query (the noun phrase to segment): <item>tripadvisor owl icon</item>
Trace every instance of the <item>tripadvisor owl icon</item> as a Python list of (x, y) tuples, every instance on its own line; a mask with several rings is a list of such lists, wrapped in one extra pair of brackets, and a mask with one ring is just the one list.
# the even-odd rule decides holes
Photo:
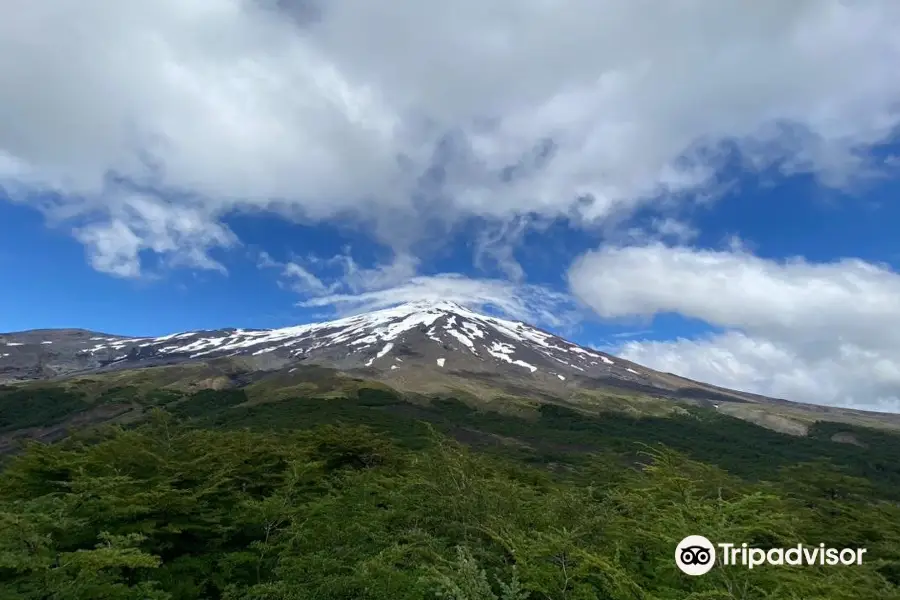
[(715, 548), (712, 542), (703, 536), (692, 535), (683, 539), (675, 549), (675, 563), (681, 571), (692, 576), (702, 575), (710, 571), (715, 564), (716, 560)]

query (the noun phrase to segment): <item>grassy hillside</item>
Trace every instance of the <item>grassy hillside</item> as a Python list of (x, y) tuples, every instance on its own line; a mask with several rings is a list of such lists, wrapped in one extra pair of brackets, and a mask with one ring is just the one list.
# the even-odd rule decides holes
[[(815, 423), (806, 437), (787, 436), (702, 407), (656, 416), (616, 411), (586, 414), (569, 407), (519, 402), (517, 410), (487, 411), (453, 398), (405, 398), (388, 390), (353, 384), (341, 396), (314, 382), (289, 399), (260, 387), (205, 389), (108, 386), (0, 390), (0, 421), (6, 429), (59, 425), (104, 406), (131, 406), (148, 418), (88, 430), (52, 445), (30, 444), (6, 464), (0, 476), (0, 599), (379, 599), (448, 598), (456, 600), (510, 599), (900, 599), (900, 437), (883, 431), (826, 423)], [(863, 565), (741, 568), (716, 567), (705, 576), (691, 578), (678, 571), (673, 560), (675, 545), (688, 533), (766, 548), (804, 544), (867, 548)]]

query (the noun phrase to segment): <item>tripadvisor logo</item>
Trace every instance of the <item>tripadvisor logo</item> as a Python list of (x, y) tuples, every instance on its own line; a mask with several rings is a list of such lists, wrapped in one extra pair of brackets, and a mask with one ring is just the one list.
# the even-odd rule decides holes
[(704, 536), (692, 535), (683, 539), (675, 549), (675, 563), (681, 571), (692, 576), (702, 575), (710, 571), (717, 562), (723, 566), (741, 566), (750, 569), (761, 565), (790, 566), (817, 565), (860, 565), (867, 549), (857, 548), (846, 548), (840, 549), (828, 547), (823, 544), (812, 546), (801, 544), (788, 548), (777, 548), (767, 549), (748, 547), (748, 544), (722, 543), (714, 544)]
[(715, 547), (707, 538), (697, 535), (692, 535), (683, 539), (676, 548), (675, 555), (675, 561), (680, 570), (689, 575), (696, 576), (705, 574), (714, 566), (716, 559), (716, 552)]

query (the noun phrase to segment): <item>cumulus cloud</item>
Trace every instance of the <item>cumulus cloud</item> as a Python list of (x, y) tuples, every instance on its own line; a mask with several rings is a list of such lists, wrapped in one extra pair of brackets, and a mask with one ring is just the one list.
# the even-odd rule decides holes
[(736, 331), (697, 340), (680, 339), (672, 341), (631, 341), (617, 348), (617, 352), (624, 358), (656, 369), (723, 386), (791, 400), (877, 411), (900, 412), (900, 352), (885, 353), (835, 341), (816, 357), (788, 343)]
[(229, 247), (238, 243), (233, 233), (225, 227), (207, 218), (203, 211), (187, 205), (162, 202), (154, 198), (138, 194), (131, 194), (106, 205), (107, 220), (91, 221), (73, 230), (74, 236), (86, 246), (92, 264), (97, 270), (121, 277), (136, 277), (142, 274), (141, 253), (149, 251), (164, 259), (171, 265), (226, 271), (223, 265), (209, 256), (208, 247)]
[(897, 410), (900, 393), (900, 332), (889, 324), (900, 322), (900, 275), (886, 267), (851, 259), (827, 263), (811, 263), (801, 259), (778, 261), (761, 259), (736, 246), (727, 251), (710, 251), (656, 244), (638, 247), (608, 248), (588, 253), (574, 263), (568, 275), (572, 292), (603, 318), (646, 317), (667, 313), (676, 313), (703, 321), (725, 331), (694, 340), (654, 341), (630, 341), (618, 348), (619, 355), (639, 363), (699, 380), (778, 397), (816, 403)]
[[(161, 0), (141, 3), (100, 0), (0, 0), (0, 187), (14, 200), (32, 203), (77, 230), (96, 268), (120, 276), (138, 275), (147, 252), (202, 268), (221, 268), (206, 251), (236, 242), (221, 220), (235, 211), (267, 211), (302, 220), (358, 219), (390, 246), (408, 246), (428, 221), (451, 223), (470, 215), (510, 221), (528, 213), (592, 225), (660, 197), (705, 195), (718, 181), (722, 141), (740, 150), (747, 167), (814, 172), (828, 185), (843, 185), (866, 166), (867, 149), (891, 136), (899, 121), (900, 80), (895, 76), (900, 57), (900, 5), (894, 1), (764, 0), (736, 5), (715, 2), (646, 2), (509, 0), (487, 3), (469, 0), (446, 4), (399, 0), (387, 7), (366, 1)], [(501, 254), (496, 259), (514, 275), (515, 266)]]

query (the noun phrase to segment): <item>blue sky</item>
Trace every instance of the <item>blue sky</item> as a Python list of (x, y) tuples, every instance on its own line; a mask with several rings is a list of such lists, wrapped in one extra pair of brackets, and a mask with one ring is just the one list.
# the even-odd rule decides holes
[[(0, 259), (10, 288), (17, 291), (0, 298), (0, 331), (48, 327), (77, 327), (128, 335), (161, 335), (184, 330), (227, 327), (274, 328), (331, 317), (340, 313), (324, 308), (298, 306), (302, 296), (280, 284), (279, 270), (260, 268), (258, 254), (262, 251), (283, 262), (304, 255), (329, 257), (347, 252), (361, 268), (373, 268), (390, 259), (392, 251), (361, 231), (326, 224), (302, 225), (267, 215), (235, 216), (227, 220), (243, 245), (217, 254), (228, 273), (163, 268), (146, 278), (115, 278), (94, 270), (86, 259), (85, 250), (64, 228), (53, 228), (33, 209), (9, 202), (0, 204), (0, 217), (6, 233), (0, 242)], [(864, 189), (845, 192), (823, 189), (811, 176), (776, 177), (775, 182), (736, 172), (740, 184), (714, 204), (693, 210), (687, 222), (698, 231), (690, 246), (720, 251), (736, 236), (759, 257), (776, 260), (797, 257), (824, 263), (850, 257), (887, 264), (896, 271), (900, 263), (900, 239), (896, 234), (896, 223), (900, 222), (900, 205), (893, 201), (900, 189), (898, 180), (868, 181)], [(603, 232), (586, 233), (561, 219), (523, 237), (513, 252), (530, 282), (566, 293), (566, 269), (577, 256), (604, 243)], [(700, 320), (665, 313), (646, 318), (603, 320), (585, 314), (579, 322), (559, 329), (581, 344), (614, 345), (626, 338), (662, 340), (695, 336), (717, 329)], [(453, 233), (438, 250), (428, 249), (420, 274), (458, 273), (473, 278), (504, 278), (502, 270), (489, 262), (476, 266), (472, 247), (477, 237), (477, 223)], [(645, 225), (657, 215), (651, 211), (634, 215), (622, 228)], [(327, 269), (317, 269), (319, 275), (327, 275)]]
[(488, 12), (476, 0), (461, 0), (450, 7), (400, 0), (387, 12), (355, 0), (339, 0), (309, 12), (309, 0), (259, 4), (220, 0), (194, 6), (171, 0), (141, 6), (85, 4), (77, 9), (39, 0), (12, 9), (0, 29), (0, 54), (22, 58), (0, 66), (0, 268), (6, 293), (0, 295), (0, 331), (47, 327), (80, 327), (118, 334), (159, 335), (188, 329), (287, 326), (431, 295), (527, 320), (646, 365), (726, 386), (809, 402), (890, 410), (900, 407), (900, 248), (895, 228), (900, 219), (900, 83), (895, 76), (900, 54), (900, 5), (892, 2), (757, 2), (737, 10), (715, 3), (663, 4), (653, 18), (630, 2), (570, 0), (568, 10), (551, 10), (542, 2), (503, 0)]

